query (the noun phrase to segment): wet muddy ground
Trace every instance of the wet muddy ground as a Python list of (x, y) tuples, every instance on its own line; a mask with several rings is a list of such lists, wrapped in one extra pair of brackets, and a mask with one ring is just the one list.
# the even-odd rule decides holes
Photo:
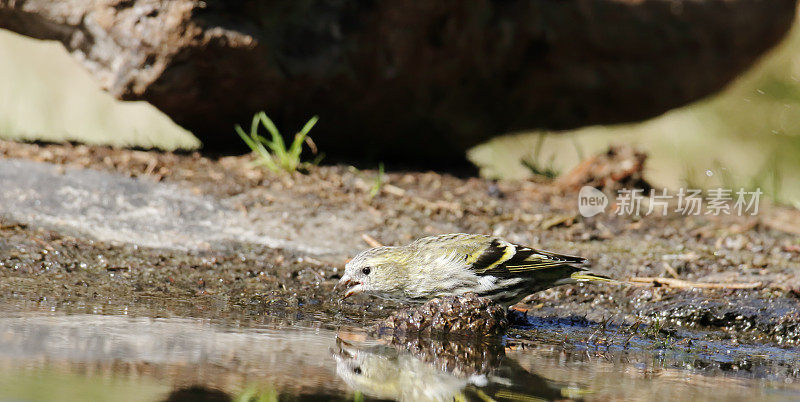
[[(198, 156), (119, 150), (97, 147), (0, 143), (0, 156), (92, 169), (182, 186), (199, 195), (219, 198), (243, 211), (253, 225), (275, 225), (276, 215), (294, 239), (313, 246), (317, 240), (341, 245), (338, 252), (317, 255), (292, 249), (277, 249), (246, 242), (228, 242), (185, 250), (144, 246), (100, 239), (5, 218), (0, 219), (0, 306), (4, 314), (28, 311), (137, 317), (180, 317), (215, 320), (225, 325), (319, 328), (328, 331), (365, 328), (403, 306), (361, 296), (341, 302), (331, 293), (347, 258), (366, 246), (362, 234), (386, 244), (401, 244), (429, 234), (460, 232), (496, 234), (514, 242), (590, 258), (594, 271), (617, 278), (677, 278), (683, 282), (661, 283), (657, 280), (633, 283), (565, 286), (532, 295), (520, 306), (512, 328), (500, 341), (504, 355), (514, 355), (519, 364), (532, 361), (526, 350), (536, 350), (558, 360), (558, 354), (582, 361), (583, 370), (628, 370), (635, 379), (653, 370), (790, 384), (798, 380), (797, 346), (800, 341), (800, 212), (763, 202), (758, 216), (615, 216), (608, 213), (585, 219), (577, 215), (577, 194), (563, 192), (545, 182), (496, 183), (475, 178), (465, 179), (434, 173), (395, 172), (378, 181), (376, 172), (341, 166), (312, 168), (305, 174), (277, 175), (250, 168), (248, 157), (230, 157), (214, 160)], [(426, 344), (424, 340), (390, 339), (383, 342), (424, 362), (435, 362), (447, 348)], [(585, 360), (614, 366), (598, 369)], [(694, 287), (692, 283), (715, 284), (714, 288)], [(498, 353), (481, 352), (482, 362)], [(458, 369), (475, 365), (461, 360)], [(626, 393), (604, 397), (632, 397)]]

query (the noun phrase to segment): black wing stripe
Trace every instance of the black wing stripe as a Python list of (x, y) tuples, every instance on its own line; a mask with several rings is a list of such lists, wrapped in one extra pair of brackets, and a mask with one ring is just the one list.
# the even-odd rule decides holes
[(586, 258), (556, 253), (547, 251), (537, 250), (536, 253), (547, 257), (552, 260), (557, 261), (573, 264), (582, 264), (587, 262)]
[(469, 266), (472, 271), (481, 276), (491, 275), (501, 277), (530, 276), (535, 271), (549, 270), (567, 266), (577, 270), (582, 270), (581, 266), (587, 262), (586, 258), (533, 249), (529, 247), (508, 243), (500, 239), (492, 239), (489, 245)]
[(490, 247), (488, 247), (472, 265), (472, 268), (476, 270), (481, 270), (486, 268), (499, 261), (504, 256), (506, 252), (506, 247), (496, 239), (491, 242)]
[(529, 257), (531, 257), (536, 251), (526, 247), (516, 246), (516, 252), (513, 257), (503, 263), (502, 266), (517, 265), (523, 264)]

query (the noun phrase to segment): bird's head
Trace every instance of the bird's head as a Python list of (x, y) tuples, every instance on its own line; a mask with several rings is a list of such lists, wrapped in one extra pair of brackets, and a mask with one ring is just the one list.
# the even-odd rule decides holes
[(339, 282), (336, 286), (336, 290), (343, 292), (343, 299), (364, 292), (379, 295), (389, 295), (403, 291), (404, 275), (403, 263), (405, 259), (399, 247), (377, 247), (360, 253), (346, 264), (345, 271)]

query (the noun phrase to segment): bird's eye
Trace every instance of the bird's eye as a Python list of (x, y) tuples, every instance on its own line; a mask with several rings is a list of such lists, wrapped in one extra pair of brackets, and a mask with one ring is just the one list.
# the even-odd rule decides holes
[(362, 273), (365, 275), (369, 275), (371, 271), (371, 268), (369, 267), (365, 267), (362, 269)]
[(356, 367), (352, 370), (354, 374), (360, 375), (362, 373), (362, 369), (361, 371), (360, 367)]

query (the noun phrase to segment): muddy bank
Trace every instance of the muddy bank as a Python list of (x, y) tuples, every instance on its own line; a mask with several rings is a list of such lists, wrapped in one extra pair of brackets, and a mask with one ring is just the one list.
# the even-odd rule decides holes
[[(394, 172), (377, 181), (377, 173), (343, 166), (313, 168), (308, 174), (275, 175), (250, 168), (248, 157), (230, 157), (214, 160), (195, 155), (149, 153), (83, 146), (25, 145), (3, 142), (0, 146), (2, 156), (97, 170), (152, 183), (173, 186), (218, 201), (241, 214), (252, 227), (268, 227), (291, 234), (291, 240), (309, 248), (277, 248), (245, 241), (211, 243), (203, 249), (180, 250), (145, 246), (114, 239), (93, 238), (40, 228), (35, 219), (21, 225), (6, 208), (0, 232), (0, 291), (8, 305), (41, 305), (56, 308), (80, 309), (84, 305), (116, 311), (124, 306), (131, 312), (146, 315), (155, 306), (181, 316), (212, 316), (233, 308), (253, 312), (246, 317), (282, 317), (290, 321), (312, 321), (326, 325), (361, 325), (387, 316), (398, 307), (364, 297), (341, 303), (330, 296), (348, 254), (367, 247), (360, 238), (364, 233), (386, 244), (400, 244), (425, 235), (452, 232), (491, 233), (515, 242), (585, 256), (593, 261), (593, 270), (622, 279), (633, 277), (675, 277), (690, 283), (758, 283), (751, 289), (710, 289), (674, 288), (653, 283), (561, 287), (532, 295), (523, 306), (531, 317), (584, 318), (593, 326), (611, 319), (621, 325), (650, 324), (704, 331), (720, 339), (787, 345), (800, 343), (800, 307), (795, 293), (800, 289), (800, 244), (793, 232), (800, 217), (795, 210), (762, 204), (761, 213), (756, 217), (667, 215), (638, 218), (605, 214), (583, 219), (577, 213), (577, 196), (541, 182), (495, 183), (478, 179), (463, 179), (435, 173)], [(317, 254), (309, 251), (323, 242), (342, 245), (338, 254)]]

